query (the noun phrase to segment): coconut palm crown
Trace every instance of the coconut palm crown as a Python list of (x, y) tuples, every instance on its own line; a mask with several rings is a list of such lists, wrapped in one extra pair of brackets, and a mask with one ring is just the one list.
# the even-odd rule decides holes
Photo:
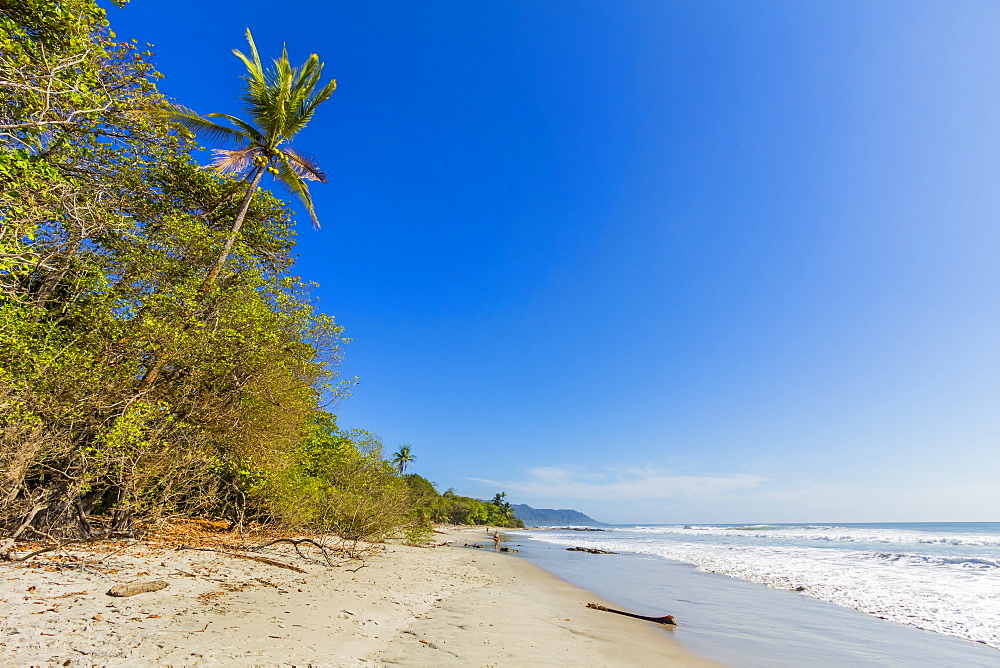
[(396, 467), (401, 476), (416, 458), (412, 453), (411, 446), (405, 444), (401, 444), (398, 452), (394, 453), (393, 457), (391, 461)]
[[(233, 145), (235, 149), (215, 149), (214, 167), (222, 172), (243, 173), (248, 182), (264, 171), (270, 172), (302, 200), (315, 226), (319, 224), (305, 180), (326, 181), (326, 177), (314, 162), (285, 144), (307, 125), (319, 105), (330, 97), (336, 88), (336, 79), (319, 88), (324, 65), (317, 54), (311, 54), (304, 64), (297, 68), (291, 67), (285, 47), (280, 58), (273, 59), (274, 68), (264, 69), (250, 30), (246, 34), (250, 48), (251, 58), (236, 49), (232, 51), (246, 65), (247, 94), (242, 97), (253, 124), (229, 114), (211, 113), (202, 116), (180, 105), (172, 106), (172, 117), (194, 132), (201, 132), (215, 140)], [(208, 118), (224, 118), (236, 127), (229, 127), (213, 122)]]
[[(233, 52), (246, 66), (247, 73), (243, 78), (247, 85), (247, 93), (242, 97), (251, 122), (223, 113), (211, 113), (203, 116), (183, 106), (171, 105), (170, 116), (191, 131), (201, 133), (216, 141), (233, 146), (228, 149), (214, 149), (215, 159), (212, 166), (222, 172), (243, 174), (248, 187), (223, 251), (206, 282), (206, 289), (214, 282), (240, 231), (253, 194), (265, 171), (270, 173), (302, 201), (316, 229), (320, 226), (306, 181), (311, 180), (326, 182), (326, 176), (315, 163), (289, 146), (288, 142), (308, 124), (319, 105), (330, 97), (336, 88), (336, 79), (320, 85), (324, 65), (314, 53), (299, 67), (292, 67), (288, 61), (287, 48), (283, 48), (281, 57), (273, 60), (273, 67), (264, 68), (249, 28), (246, 35), (250, 48), (250, 57), (235, 48)], [(224, 118), (232, 127), (215, 122), (209, 118)]]

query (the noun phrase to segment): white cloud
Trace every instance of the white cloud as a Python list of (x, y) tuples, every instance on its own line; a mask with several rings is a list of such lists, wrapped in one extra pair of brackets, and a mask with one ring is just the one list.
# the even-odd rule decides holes
[(735, 492), (757, 488), (768, 479), (757, 475), (743, 474), (696, 476), (688, 475), (676, 475), (667, 470), (647, 468), (609, 469), (598, 472), (591, 472), (559, 467), (540, 467), (527, 470), (527, 478), (522, 481), (498, 481), (475, 478), (469, 479), (522, 493), (532, 497), (547, 498), (621, 500), (692, 499), (704, 500), (717, 498)]

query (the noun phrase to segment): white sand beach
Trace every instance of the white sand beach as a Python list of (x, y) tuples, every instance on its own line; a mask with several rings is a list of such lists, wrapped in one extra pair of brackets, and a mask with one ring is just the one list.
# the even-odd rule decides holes
[[(334, 567), (307, 562), (284, 544), (261, 553), (301, 569), (304, 573), (211, 551), (183, 550), (151, 540), (93, 546), (43, 554), (28, 562), (0, 564), (0, 599), (6, 612), (0, 624), (0, 662), (4, 665), (318, 665), (623, 665), (715, 665), (692, 655), (668, 636), (670, 631), (650, 623), (586, 608), (588, 602), (605, 603), (591, 593), (573, 586), (511, 554), (454, 547), (488, 538), (482, 527), (452, 529), (435, 537), (453, 546), (422, 548), (391, 544), (364, 561), (345, 561)], [(166, 581), (166, 588), (125, 598), (108, 596), (108, 589), (125, 582)]]

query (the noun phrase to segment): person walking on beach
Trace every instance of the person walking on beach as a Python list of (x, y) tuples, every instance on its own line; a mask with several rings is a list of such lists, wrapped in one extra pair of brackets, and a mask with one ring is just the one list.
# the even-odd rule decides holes
[(494, 532), (493, 537), (495, 552), (499, 552), (499, 548), (500, 536), (498, 530)]

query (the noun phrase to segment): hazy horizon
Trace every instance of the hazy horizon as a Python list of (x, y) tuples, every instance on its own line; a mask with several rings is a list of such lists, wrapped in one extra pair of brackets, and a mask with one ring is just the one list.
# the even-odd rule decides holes
[(701, 525), (722, 526), (764, 526), (797, 525), (834, 526), (863, 525), (974, 525), (990, 524), (1000, 526), (1000, 521), (992, 520), (942, 521), (909, 521), (875, 520), (859, 522), (836, 520), (769, 521), (765, 520), (743, 521), (677, 521), (665, 522), (634, 520), (623, 520), (611, 521), (601, 517), (596, 517), (591, 514), (572, 507), (542, 507), (529, 504), (523, 504), (515, 499), (510, 501), (515, 505), (527, 505), (534, 510), (576, 511), (581, 513), (600, 524), (610, 526), (679, 526), (688, 525), (697, 526)]

